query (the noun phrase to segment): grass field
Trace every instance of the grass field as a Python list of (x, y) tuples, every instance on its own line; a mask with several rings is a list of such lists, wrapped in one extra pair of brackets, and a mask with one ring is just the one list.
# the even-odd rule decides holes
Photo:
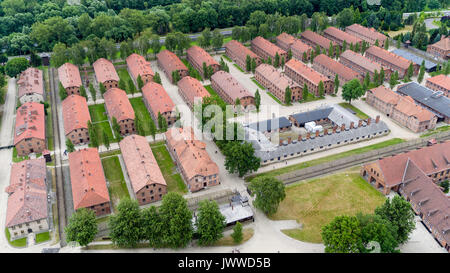
[(228, 61), (231, 62), (233, 62), (231, 58), (229, 58), (226, 54), (222, 54), (221, 57), (222, 57)]
[(353, 110), (355, 113), (356, 111), (356, 116), (361, 119), (368, 119), (369, 117), (369, 116), (356, 107), (348, 103), (344, 102), (343, 103), (339, 103), (339, 105), (345, 108), (347, 108)]
[(38, 244), (43, 242), (48, 241), (51, 239), (50, 233), (48, 231), (46, 232), (41, 233), (37, 234), (36, 233), (35, 243)]
[(20, 157), (17, 155), (17, 151), (15, 147), (13, 149), (13, 162), (15, 163), (20, 162), (24, 160), (28, 160), (29, 158), (29, 156)]
[(336, 160), (342, 158), (353, 155), (364, 153), (373, 150), (379, 149), (404, 142), (405, 140), (398, 138), (394, 138), (389, 140), (363, 147), (332, 155), (301, 163), (289, 166), (271, 171), (258, 174), (250, 176), (244, 179), (248, 182), (256, 177), (265, 176), (270, 176), (272, 177), (291, 172), (296, 170), (305, 168)]
[(446, 126), (442, 126), (434, 129), (435, 130), (430, 130), (425, 133), (419, 136), (422, 138), (435, 134), (442, 132), (444, 132), (450, 130), (450, 125), (444, 125)]
[(267, 89), (259, 83), (253, 76), (251, 79), (260, 89), (265, 90)]
[(149, 113), (142, 99), (142, 97), (135, 97), (137, 98), (133, 98), (129, 99), (130, 102), (135, 112), (135, 116), (140, 119), (141, 124), (146, 136), (151, 134), (150, 133), (150, 123), (154, 123), (154, 122)]
[(321, 232), (321, 228), (334, 219), (334, 217), (342, 215), (354, 215), (359, 212), (366, 213), (372, 213), (376, 207), (384, 203), (385, 197), (368, 183), (359, 176), (359, 168), (354, 168), (354, 170), (316, 179), (310, 180), (291, 186), (286, 187), (286, 197), (280, 204), (277, 213), (270, 217), (273, 220), (289, 220), (294, 219), (303, 225), (301, 229), (296, 229), (282, 230), (287, 235), (298, 240), (307, 242), (318, 243), (322, 243)]
[(224, 105), (228, 105), (227, 104), (217, 93), (211, 86), (212, 85), (204, 85), (205, 89), (209, 92), (212, 97), (216, 97), (219, 103)]
[[(125, 91), (126, 91), (127, 94), (130, 94), (129, 81), (130, 83), (131, 78), (126, 68), (118, 68), (117, 71), (118, 74), (120, 79), (124, 81), (127, 87)], [(135, 86), (137, 91), (135, 92), (139, 92), (138, 88)]]
[(306, 99), (300, 101), (301, 103), (315, 101), (323, 99), (326, 99), (323, 97), (317, 97), (311, 93), (309, 91)]
[(187, 193), (187, 188), (180, 174), (176, 172), (176, 168), (168, 151), (166, 147), (163, 142), (159, 142), (150, 145), (153, 153), (160, 168), (166, 182), (167, 186), (168, 192), (176, 192), (180, 194), (184, 194)]
[(98, 140), (100, 145), (103, 144), (103, 131), (105, 131), (108, 136), (111, 143), (117, 141), (114, 137), (107, 117), (105, 108), (104, 104), (95, 104), (97, 105), (92, 105), (88, 106), (91, 118), (91, 121), (94, 126), (96, 130)]
[(119, 159), (117, 156), (114, 156), (102, 159), (102, 164), (106, 178), (109, 183), (109, 194), (113, 205), (116, 209), (120, 200), (126, 198), (130, 198), (130, 197), (121, 167)]
[(232, 64), (240, 71), (240, 72), (248, 74), (248, 72), (244, 71), (240, 66), (235, 63)]
[(8, 228), (5, 228), (5, 234), (8, 241), (11, 246), (18, 247), (26, 247), (27, 243), (27, 239), (26, 237), (18, 239), (17, 239), (13, 241), (10, 240), (10, 234)]
[(246, 228), (242, 230), (243, 236), (243, 240), (239, 243), (235, 243), (232, 238), (231, 235), (225, 236), (218, 240), (214, 245), (215, 246), (234, 246), (242, 244), (251, 239), (254, 234), (254, 232), (253, 228)]

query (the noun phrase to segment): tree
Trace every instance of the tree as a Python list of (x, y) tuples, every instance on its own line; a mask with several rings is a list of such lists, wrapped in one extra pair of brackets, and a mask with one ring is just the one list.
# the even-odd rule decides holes
[(393, 89), (397, 83), (396, 75), (395, 73), (391, 73), (389, 82), (391, 90), (392, 89)]
[(358, 219), (353, 216), (347, 216), (338, 216), (333, 219), (333, 221), (323, 227), (321, 235), (325, 246), (325, 253), (354, 253), (358, 252), (362, 244), (361, 235), (361, 230)]
[(225, 217), (221, 213), (217, 204), (215, 201), (204, 200), (199, 203), (198, 215), (196, 221), (197, 232), (199, 235), (199, 245), (210, 245), (216, 242), (223, 237), (222, 233), (225, 226)]
[(396, 196), (391, 199), (387, 199), (383, 205), (375, 209), (375, 214), (381, 216), (381, 218), (385, 219), (391, 222), (393, 226), (397, 229), (396, 239), (400, 245), (407, 241), (410, 234), (415, 228), (414, 214), (412, 211), (410, 203), (405, 200), (400, 196)]
[(338, 90), (340, 83), (338, 75), (336, 73), (334, 83), (335, 94), (339, 93), (338, 92)]
[(94, 211), (86, 208), (80, 208), (73, 213), (70, 218), (68, 224), (65, 228), (64, 231), (67, 237), (67, 241), (72, 242), (77, 242), (81, 246), (86, 246), (93, 241), (98, 231), (98, 228)]
[(113, 116), (112, 123), (112, 127), (115, 134), (116, 139), (119, 141), (120, 141), (122, 137), (121, 136), (121, 132), (120, 125), (118, 123), (116, 118), (114, 117)]
[(158, 213), (155, 206), (151, 206), (151, 207), (143, 209), (141, 212), (142, 222), (142, 228), (143, 226), (142, 233), (143, 239), (148, 241), (151, 247), (161, 247), (163, 243), (163, 225), (161, 217)]
[(440, 185), (443, 189), (443, 191), (444, 193), (448, 193), (449, 192), (449, 188), (450, 184), (448, 180), (444, 180), (446, 181), (442, 181), (440, 184)]
[(136, 200), (132, 200), (128, 198), (121, 199), (117, 207), (117, 213), (110, 216), (109, 223), (110, 235), (112, 243), (120, 247), (135, 247), (142, 238), (142, 231), (143, 225), (138, 202)]
[(127, 84), (130, 93), (131, 93), (133, 97), (136, 92), (137, 91), (133, 81), (130, 77), (128, 81), (128, 86)]
[(305, 61), (303, 62), (307, 61), (308, 57), (307, 59), (307, 55), (306, 50), (304, 53), (303, 51), (302, 61)]
[(108, 135), (105, 130), (104, 132), (103, 130), (103, 135), (102, 137), (103, 143), (107, 149), (108, 151), (110, 147), (110, 140)]
[(258, 88), (255, 93), (255, 106), (258, 113), (259, 111), (261, 101), (261, 97)]
[(289, 105), (291, 104), (292, 93), (290, 88), (288, 85), (285, 90), (285, 99), (284, 99), (286, 104)]
[(391, 253), (396, 252), (396, 248), (398, 247), (398, 243), (395, 238), (396, 231), (390, 222), (382, 218), (378, 215), (364, 215), (359, 212), (356, 216), (359, 222), (361, 230), (361, 235), (362, 245), (360, 248), (360, 252), (369, 252), (373, 249), (368, 249), (369, 243), (376, 242), (380, 244), (380, 248), (381, 252), (386, 253)]
[(55, 67), (59, 67), (65, 63), (69, 60), (69, 52), (65, 44), (61, 43), (57, 43), (53, 48), (52, 52), (51, 61), (52, 65)]
[(401, 39), (399, 39), (401, 38), (397, 39), (396, 46), (398, 49), (401, 47)]
[(302, 94), (302, 99), (305, 101), (308, 97), (308, 92), (309, 94), (308, 89), (308, 88), (305, 82), (304, 84)]
[(85, 87), (82, 85), (80, 87), (80, 95), (85, 98), (86, 98), (87, 101), (88, 98)]
[(192, 222), (192, 214), (187, 205), (187, 201), (179, 194), (174, 192), (170, 192), (163, 196), (162, 203), (159, 208), (159, 212), (161, 217), (163, 234), (162, 236), (164, 244), (172, 248), (184, 247), (191, 241), (193, 233)]
[(380, 40), (376, 39), (375, 44), (375, 46), (379, 46), (379, 41)]
[(384, 45), (384, 49), (387, 50), (388, 50), (389, 46), (389, 39), (386, 39)]
[(410, 81), (412, 76), (413, 76), (413, 65), (411, 62), (410, 64), (407, 71), (405, 79), (405, 83), (407, 81)]
[(320, 81), (318, 87), (319, 96), (322, 97), (324, 97), (325, 92), (324, 87), (323, 81)]
[(276, 52), (274, 60), (274, 65), (277, 69), (280, 65), (280, 57), (278, 53), (279, 52)]
[(12, 78), (17, 76), (19, 74), (25, 70), (29, 67), (29, 63), (27, 59), (26, 58), (18, 57), (20, 58), (15, 58), (8, 61), (5, 66), (5, 71), (8, 76)]
[(284, 70), (285, 63), (285, 59), (284, 55), (281, 59), (281, 66)]
[(359, 98), (364, 95), (365, 91), (360, 82), (358, 79), (352, 79), (343, 85), (342, 90), (342, 96), (344, 100), (349, 102), (349, 104), (351, 104), (351, 100), (354, 100)]
[(267, 64), (272, 65), (272, 58), (269, 56), (267, 59)]
[(234, 243), (238, 243), (242, 242), (243, 238), (242, 225), (240, 222), (237, 222), (235, 226), (233, 228), (233, 233), (231, 234), (232, 240), (233, 238)]
[(425, 72), (425, 61), (423, 60), (421, 65), (420, 68), (419, 72), (418, 79), (417, 78), (418, 83), (421, 83), (423, 80)]
[(254, 155), (254, 150), (253, 145), (247, 142), (241, 143), (235, 141), (231, 141), (225, 145), (223, 152), (225, 156), (225, 166), (227, 170), (231, 173), (238, 173), (239, 177), (241, 177), (248, 173), (248, 172), (255, 171), (260, 167), (260, 159)]
[(68, 95), (67, 92), (63, 86), (61, 82), (59, 82), (58, 91), (59, 89), (59, 95), (62, 102)]
[(161, 80), (160, 76), (158, 72), (155, 72), (155, 75), (153, 77), (153, 81), (156, 83), (161, 84)]
[(155, 140), (156, 131), (156, 127), (154, 121), (153, 123), (153, 119), (150, 123), (149, 121), (149, 130), (151, 137), (152, 135), (153, 140)]
[(103, 95), (106, 91), (106, 89), (104, 85), (102, 84), (104, 83), (99, 83), (99, 88), (100, 92), (102, 95), (103, 97)]
[(334, 48), (332, 43), (331, 40), (329, 45), (328, 52), (328, 56), (332, 58), (334, 54), (333, 49)]
[(39, 67), (42, 63), (42, 61), (40, 57), (33, 51), (31, 51), (30, 56), (30, 63), (32, 67)]
[(214, 49), (218, 49), (218, 48), (222, 47), (223, 43), (223, 39), (224, 39), (223, 35), (220, 33), (219, 29), (216, 28), (213, 32), (212, 34), (212, 38), (211, 43)]
[(382, 85), (385, 79), (385, 73), (384, 69), (381, 69), (379, 76), (379, 80), (378, 85)]
[(162, 47), (159, 36), (154, 34), (154, 35), (151, 36), (150, 45), (150, 47), (152, 51), (155, 56), (159, 53)]
[(251, 58), (248, 54), (246, 57), (246, 71), (251, 71)]
[(70, 153), (75, 151), (75, 149), (74, 145), (70, 139), (66, 139), (66, 147), (68, 152)]
[(90, 142), (90, 146), (93, 147), (97, 147), (99, 146), (99, 142), (97, 137), (97, 133), (95, 128), (92, 124), (91, 121), (88, 121), (88, 131)]
[(252, 180), (249, 186), (252, 196), (256, 195), (253, 205), (261, 210), (268, 215), (272, 215), (277, 211), (279, 204), (285, 197), (285, 188), (284, 184), (280, 181), (273, 177), (266, 177), (258, 177)]
[(144, 83), (140, 75), (138, 75), (137, 80), (136, 79), (138, 86), (139, 89), (142, 93), (142, 88), (144, 85)]
[(255, 58), (252, 58), (251, 63), (251, 69), (252, 73), (255, 73), (256, 66), (256, 62)]
[(92, 98), (95, 104), (96, 98), (96, 91), (92, 83), (90, 83), (89, 86), (89, 90)]
[(125, 90), (127, 89), (127, 85), (125, 81), (123, 79), (119, 79), (118, 85), (119, 89), (126, 91)]

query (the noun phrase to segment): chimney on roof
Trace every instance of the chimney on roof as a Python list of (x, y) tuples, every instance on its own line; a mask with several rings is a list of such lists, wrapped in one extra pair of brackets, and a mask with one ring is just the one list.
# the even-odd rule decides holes
[(375, 123), (379, 123), (380, 119), (380, 115), (377, 115), (376, 118)]
[(354, 124), (353, 120), (350, 124), (350, 129), (353, 129), (354, 128)]

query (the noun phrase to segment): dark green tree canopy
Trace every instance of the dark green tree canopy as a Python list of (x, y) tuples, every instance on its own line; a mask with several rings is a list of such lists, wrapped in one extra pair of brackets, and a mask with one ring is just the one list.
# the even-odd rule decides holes
[(273, 214), (277, 211), (279, 204), (285, 197), (285, 187), (283, 183), (275, 178), (271, 177), (257, 177), (250, 182), (249, 188), (252, 192), (252, 196), (256, 195), (253, 205), (257, 208), (261, 209), (265, 213), (269, 215)]

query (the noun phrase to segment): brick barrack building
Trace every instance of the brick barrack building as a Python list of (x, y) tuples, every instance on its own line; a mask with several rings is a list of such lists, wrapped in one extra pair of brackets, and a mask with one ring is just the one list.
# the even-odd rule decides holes
[(82, 84), (81, 78), (78, 66), (75, 65), (70, 63), (66, 63), (64, 64), (58, 68), (58, 74), (59, 80), (66, 91), (68, 95), (74, 94), (79, 95), (80, 95), (80, 88)]
[(245, 109), (250, 106), (254, 106), (254, 96), (239, 82), (229, 73), (224, 71), (217, 71), (211, 78), (211, 87), (217, 92), (219, 96), (223, 98), (226, 103), (234, 105), (237, 99), (239, 99), (242, 106)]
[(191, 46), (187, 51), (187, 59), (193, 66), (196, 70), (200, 72), (202, 77), (204, 77), (203, 63), (204, 65), (205, 63), (206, 67), (212, 67), (212, 69), (213, 73), (217, 72), (220, 68), (220, 66), (218, 62), (208, 53), (202, 48), (198, 46)]
[(120, 127), (120, 134), (125, 135), (132, 134), (136, 132), (135, 123), (134, 124), (135, 115), (134, 110), (127, 96), (125, 91), (117, 88), (113, 88), (104, 93), (105, 108), (112, 125), (113, 118), (115, 118)]
[(403, 78), (406, 76), (408, 69), (411, 64), (413, 65), (413, 74), (417, 76), (420, 65), (414, 63), (394, 53), (388, 51), (382, 48), (376, 46), (372, 46), (365, 51), (365, 57), (380, 64), (385, 67), (389, 68), (393, 71), (398, 71), (399, 78)]
[(260, 58), (266, 60), (270, 57), (272, 61), (272, 63), (274, 63), (277, 52), (279, 57), (280, 62), (280, 64), (283, 57), (286, 62), (287, 58), (287, 52), (276, 45), (267, 40), (260, 36), (258, 36), (251, 41), (251, 50), (257, 54)]
[(196, 101), (195, 100), (197, 97), (200, 101), (205, 97), (209, 97), (210, 95), (209, 93), (201, 83), (201, 82), (194, 78), (189, 76), (187, 76), (177, 82), (179, 93), (188, 106), (192, 109)]
[(173, 83), (173, 80), (172, 75), (173, 71), (177, 71), (180, 77), (179, 78), (181, 79), (186, 76), (188, 76), (188, 69), (184, 63), (172, 52), (168, 50), (164, 50), (157, 54), (157, 62), (158, 66), (165, 74), (168, 79)]
[(261, 65), (261, 60), (256, 54), (239, 42), (235, 40), (232, 40), (225, 44), (225, 52), (228, 57), (240, 67), (245, 71), (247, 70), (246, 60), (248, 55), (251, 59), (254, 59), (257, 67), (260, 63)]
[(19, 78), (17, 82), (18, 88), (18, 97), (21, 104), (28, 102), (39, 102), (44, 101), (44, 90), (43, 75), (42, 71), (36, 68), (31, 67), (20, 73)]
[(88, 122), (91, 121), (90, 115), (87, 103), (85, 98), (81, 96), (77, 95), (69, 95), (62, 103), (64, 127), (64, 131), (66, 138), (70, 139), (73, 144), (88, 143), (90, 140), (88, 129)]
[(376, 41), (378, 40), (379, 47), (384, 47), (384, 44), (387, 38), (388, 37), (378, 32), (373, 28), (367, 28), (362, 26), (358, 24), (352, 24), (354, 25), (347, 26), (345, 30), (348, 33), (366, 41), (367, 42), (371, 45), (375, 45)]
[(167, 185), (162, 173), (154, 156), (146, 137), (138, 135), (130, 135), (121, 140), (119, 144), (123, 159), (130, 182), (132, 188), (139, 205), (144, 205), (153, 202), (160, 201), (167, 192)]
[(103, 58), (101, 58), (94, 62), (93, 66), (97, 82), (103, 84), (107, 90), (118, 87), (119, 77), (112, 62)]
[(346, 43), (349, 47), (352, 43), (353, 45), (354, 46), (359, 45), (360, 49), (362, 45), (362, 39), (347, 33), (337, 28), (333, 27), (329, 27), (323, 31), (323, 36), (338, 44), (342, 47), (344, 43), (344, 40)]
[(314, 58), (313, 63), (313, 69), (322, 74), (326, 76), (334, 82), (335, 75), (338, 75), (340, 85), (342, 85), (349, 81), (353, 79), (359, 79), (362, 84), (363, 79), (362, 75), (331, 58), (324, 54), (320, 54)]
[(152, 118), (158, 125), (158, 114), (160, 113), (166, 120), (168, 126), (172, 125), (176, 121), (176, 117), (174, 111), (175, 106), (172, 100), (167, 93), (163, 86), (157, 83), (153, 82), (148, 82), (142, 89), (142, 94), (144, 103)]
[(303, 88), (304, 84), (306, 84), (310, 93), (316, 96), (320, 96), (319, 91), (319, 84), (322, 80), (324, 87), (324, 94), (332, 94), (334, 91), (334, 81), (314, 70), (302, 62), (295, 59), (290, 59), (285, 65), (285, 75), (292, 79), (293, 81), (297, 83)]
[(386, 68), (379, 64), (363, 56), (362, 55), (351, 50), (345, 50), (340, 56), (339, 62), (359, 73), (364, 78), (368, 72), (369, 73), (370, 79), (373, 80), (375, 71), (379, 74), (383, 68), (385, 75), (385, 79), (389, 79), (391, 73), (390, 69)]
[(332, 44), (333, 48), (336, 48), (337, 44), (338, 43), (334, 42), (327, 38), (309, 30), (305, 30), (301, 35), (300, 40), (312, 47), (315, 51), (318, 45), (321, 51), (322, 52), (326, 52), (328, 55), (329, 46), (330, 48), (330, 43)]
[[(295, 58), (299, 60), (306, 61), (310, 58), (313, 48), (295, 37), (284, 32), (283, 33), (279, 35), (276, 37), (277, 45), (284, 50), (288, 52), (291, 50), (292, 56)], [(304, 58), (304, 53), (306, 53), (306, 58)]]
[(216, 163), (212, 161), (206, 150), (206, 144), (199, 140), (195, 139), (194, 133), (192, 127), (178, 128), (171, 127), (165, 134), (166, 138), (167, 147), (172, 156), (176, 161), (184, 180), (187, 185), (190, 192), (194, 192), (212, 186), (220, 185), (219, 173), (219, 169)]
[(68, 154), (68, 158), (70, 174), (70, 178), (72, 189), (73, 209), (76, 210), (80, 208), (92, 209), (98, 217), (99, 216), (111, 213), (111, 209), (110, 198), (101, 161), (97, 148), (85, 148)]
[(426, 87), (430, 89), (435, 91), (439, 91), (443, 92), (444, 96), (446, 96), (450, 98), (450, 77), (446, 75), (442, 74), (426, 79)]
[(16, 114), (16, 120), (14, 136), (14, 143), (18, 156), (26, 156), (32, 153), (42, 153), (46, 148), (45, 119), (44, 104), (33, 102), (28, 102), (18, 107)]
[(127, 68), (136, 84), (137, 86), (137, 80), (138, 76), (140, 76), (142, 81), (144, 84), (149, 82), (153, 80), (154, 73), (149, 62), (142, 56), (135, 53), (132, 54), (126, 58)]
[(285, 102), (285, 98), (286, 88), (289, 87), (291, 91), (291, 101), (293, 102), (298, 101), (302, 99), (302, 89), (299, 84), (295, 83), (295, 82), (284, 75), (272, 66), (268, 64), (262, 64), (256, 68), (255, 73), (255, 79), (262, 85), (270, 92), (282, 102)]
[(442, 36), (441, 40), (433, 44), (427, 46), (427, 52), (435, 56), (444, 59), (442, 60), (446, 60), (450, 59), (450, 37), (446, 37)]
[(435, 128), (437, 120), (436, 116), (425, 108), (415, 104), (414, 100), (408, 96), (402, 96), (381, 85), (381, 86), (368, 90), (366, 94), (366, 102), (382, 112), (402, 125), (408, 128), (414, 132), (422, 132), (426, 130)]

